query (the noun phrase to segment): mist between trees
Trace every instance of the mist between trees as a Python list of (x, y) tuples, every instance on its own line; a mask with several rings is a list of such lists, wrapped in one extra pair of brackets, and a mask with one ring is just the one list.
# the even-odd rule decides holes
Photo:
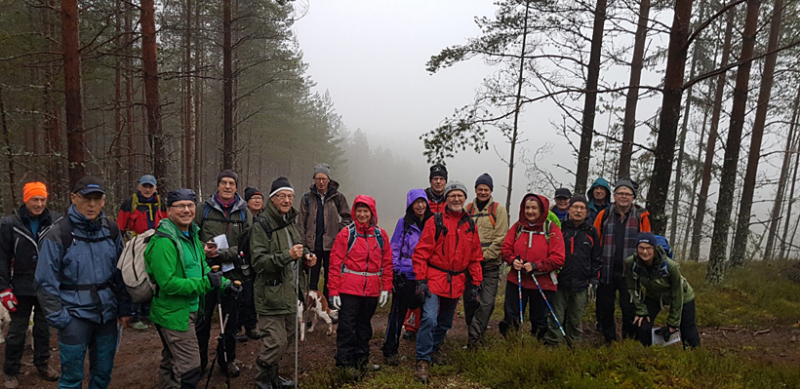
[[(651, 211), (654, 230), (669, 237), (680, 259), (701, 260), (701, 247), (711, 246), (708, 281), (721, 282), (725, 269), (751, 259), (799, 257), (795, 239), (800, 213), (794, 208), (800, 139), (795, 130), (800, 102), (800, 77), (798, 73), (798, 0), (736, 0), (725, 3), (710, 0), (565, 2), (500, 0), (494, 17), (476, 18), (482, 34), (434, 54), (424, 68), (435, 74), (462, 61), (481, 59), (498, 70), (486, 79), (473, 103), (457, 109), (453, 116), (421, 137), (428, 162), (451, 160), (459, 151), (499, 149), (509, 175), (493, 174), (499, 186), (521, 162), (534, 189), (548, 193), (557, 185), (556, 173), (572, 176), (574, 193), (583, 193), (592, 178), (602, 176), (612, 181), (630, 176), (641, 184), (639, 201)], [(328, 162), (348, 199), (363, 192), (377, 197), (384, 221), (401, 216), (406, 190), (424, 186), (427, 171), (390, 149), (370, 146), (363, 131), (349, 129), (334, 108), (334, 95), (315, 93), (299, 43), (290, 30), (300, 4), (289, 1), (246, 0), (153, 2), (49, 0), (0, 1), (0, 142), (3, 146), (1, 201), (6, 212), (21, 203), (21, 185), (34, 179), (49, 183), (52, 207), (65, 208), (70, 185), (85, 173), (104, 176), (110, 188), (110, 208), (132, 192), (140, 174), (156, 174), (161, 190), (183, 186), (197, 189), (204, 198), (214, 192), (216, 174), (225, 167), (239, 171), (242, 186), (257, 186), (265, 191), (277, 175), (288, 175), (299, 193), (309, 188), (314, 164)], [(540, 156), (553, 152), (547, 145), (523, 151), (518, 143), (530, 135), (519, 124), (519, 114), (538, 101), (555, 105), (561, 116), (545, 130), (560, 133), (571, 147), (573, 164), (549, 164)], [(659, 99), (659, 110), (653, 114), (637, 113), (638, 101)], [(522, 195), (508, 178), (506, 205)], [(494, 133), (508, 143), (490, 144)], [(598, 123), (596, 117), (607, 114), (609, 123)], [(747, 159), (740, 151), (749, 144)]]

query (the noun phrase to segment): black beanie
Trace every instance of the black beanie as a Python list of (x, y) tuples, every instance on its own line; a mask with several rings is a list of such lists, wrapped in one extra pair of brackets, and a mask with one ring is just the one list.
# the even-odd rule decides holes
[(188, 200), (193, 202), (197, 201), (196, 195), (194, 191), (190, 189), (186, 188), (182, 188), (173, 190), (168, 193), (166, 205), (171, 207), (175, 202)]
[(250, 200), (254, 195), (260, 195), (263, 199), (263, 195), (258, 188), (251, 187), (247, 187), (244, 192), (245, 196), (245, 200), (246, 202)]
[(448, 178), (448, 173), (446, 167), (442, 164), (436, 164), (430, 167), (429, 181), (433, 179), (434, 177), (438, 176), (443, 177), (447, 182)]
[(288, 178), (281, 176), (274, 180), (272, 183), (269, 196), (271, 198), (278, 192), (282, 190), (291, 190), (294, 194), (294, 190), (292, 185)]
[(493, 180), (491, 176), (487, 173), (485, 173), (480, 176), (477, 179), (475, 184), (475, 188), (482, 184), (486, 185), (491, 189), (489, 190), (493, 191)]
[(570, 207), (574, 204), (579, 202), (584, 203), (585, 206), (588, 206), (588, 201), (586, 197), (581, 195), (578, 195), (571, 197), (569, 204)]
[(219, 173), (217, 180), (217, 182), (218, 186), (220, 182), (221, 182), (222, 178), (233, 178), (238, 187), (238, 175), (234, 172), (231, 170), (224, 170)]

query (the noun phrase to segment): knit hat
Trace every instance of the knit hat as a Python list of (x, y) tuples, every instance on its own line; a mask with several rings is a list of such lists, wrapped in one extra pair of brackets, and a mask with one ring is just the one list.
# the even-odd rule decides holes
[(24, 203), (28, 203), (31, 198), (35, 196), (42, 196), (46, 198), (48, 197), (46, 185), (41, 182), (29, 182), (24, 185), (23, 190), (23, 199)]
[(155, 187), (157, 183), (156, 178), (152, 175), (142, 175), (139, 181), (139, 185), (143, 185), (147, 184), (151, 185)]
[(554, 198), (562, 198), (560, 197), (567, 198), (571, 198), (572, 194), (570, 190), (564, 187), (556, 189), (555, 193)]
[(438, 176), (443, 177), (447, 182), (448, 178), (448, 173), (446, 167), (442, 164), (436, 164), (430, 167), (429, 181), (433, 179), (434, 177)]
[(272, 183), (269, 196), (270, 198), (274, 196), (279, 192), (283, 190), (288, 190), (294, 193), (294, 190), (292, 185), (288, 178), (281, 176), (274, 180)]
[(578, 195), (571, 197), (569, 205), (571, 207), (573, 204), (578, 203), (582, 203), (586, 206), (588, 206), (588, 201), (586, 197), (581, 195)]
[(186, 188), (182, 188), (173, 190), (168, 193), (166, 204), (169, 208), (171, 206), (176, 202), (189, 200), (187, 201), (196, 202), (197, 200), (196, 194), (193, 190)]
[(636, 198), (638, 193), (637, 194), (638, 188), (638, 184), (634, 181), (628, 178), (624, 178), (626, 179), (621, 179), (616, 182), (614, 191), (616, 192), (618, 188), (622, 187), (626, 187), (632, 190), (633, 192), (633, 197)]
[(314, 167), (314, 173), (312, 178), (315, 178), (317, 174), (322, 173), (326, 175), (329, 179), (331, 178), (330, 171), (330, 166), (325, 163), (321, 163)]
[(251, 187), (247, 187), (244, 192), (245, 196), (245, 201), (248, 202), (254, 195), (262, 196), (263, 199), (263, 195), (258, 188)]
[(219, 174), (217, 178), (217, 182), (218, 186), (219, 184), (223, 178), (232, 178), (238, 186), (238, 175), (234, 172), (231, 170), (224, 170), (219, 173)]
[(491, 189), (489, 190), (493, 191), (493, 180), (491, 176), (487, 173), (485, 173), (480, 176), (477, 179), (475, 184), (475, 188), (482, 184), (486, 185)]
[(445, 187), (444, 194), (446, 198), (450, 192), (457, 190), (459, 190), (463, 192), (466, 197), (467, 195), (467, 190), (466, 186), (462, 183), (458, 181), (453, 181), (448, 183)]
[(640, 244), (645, 243), (655, 247), (656, 246), (658, 245), (655, 235), (649, 232), (642, 232), (638, 234), (637, 241), (637, 245)]

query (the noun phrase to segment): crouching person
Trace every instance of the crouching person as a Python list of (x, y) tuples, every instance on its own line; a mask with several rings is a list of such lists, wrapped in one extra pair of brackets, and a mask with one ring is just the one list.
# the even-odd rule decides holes
[(695, 295), (689, 283), (681, 275), (679, 265), (668, 257), (652, 233), (639, 233), (638, 238), (637, 253), (627, 258), (625, 262), (625, 278), (628, 290), (633, 297), (636, 315), (633, 324), (637, 327), (637, 337), (644, 346), (652, 345), (652, 327), (655, 319), (663, 306), (670, 305), (667, 323), (658, 336), (662, 336), (666, 339), (679, 330), (684, 347), (699, 347), (700, 341), (695, 321)]
[(118, 336), (117, 324), (119, 308), (129, 299), (116, 264), (124, 246), (116, 223), (107, 221), (103, 212), (106, 200), (102, 180), (87, 176), (78, 180), (71, 195), (72, 204), (66, 217), (55, 223), (43, 239), (35, 274), (38, 299), (49, 323), (57, 329), (62, 373), (58, 388), (81, 388), (84, 376), (84, 360), (88, 348), (90, 356), (90, 373), (88, 389), (104, 389), (109, 387)]
[(200, 297), (205, 295), (212, 287), (219, 287), (222, 283), (222, 272), (212, 273), (206, 263), (202, 243), (199, 239), (199, 227), (193, 222), (196, 210), (196, 195), (192, 190), (183, 188), (169, 192), (167, 199), (167, 219), (161, 221), (155, 234), (151, 239), (144, 254), (147, 273), (158, 286), (151, 303), (150, 317), (158, 332), (163, 346), (161, 362), (158, 375), (158, 388), (168, 389), (173, 388), (187, 389), (196, 388), (201, 376), (199, 344), (196, 339), (195, 324), (200, 303)]
[(266, 223), (258, 222), (253, 224), (250, 239), (252, 267), (256, 274), (254, 282), (254, 297), (255, 307), (258, 318), (258, 330), (261, 334), (262, 347), (256, 361), (258, 372), (255, 384), (257, 389), (274, 389), (294, 386), (294, 382), (279, 377), (278, 372), (280, 360), (295, 337), (297, 328), (298, 288), (304, 281), (299, 274), (300, 259), (304, 259), (305, 268), (313, 266), (318, 258), (304, 249), (301, 237), (295, 224), (297, 213), (293, 207), (294, 189), (287, 178), (281, 176), (272, 183), (269, 199), (262, 212)]
[(372, 337), (371, 319), (378, 305), (382, 307), (387, 303), (389, 292), (392, 287), (392, 250), (385, 231), (377, 225), (378, 220), (375, 201), (371, 196), (358, 195), (353, 202), (354, 222), (349, 228), (343, 229), (337, 234), (331, 254), (330, 266), (329, 290), (334, 308), (339, 310), (339, 323), (337, 329), (337, 343), (336, 365), (347, 369), (352, 377), (358, 379), (370, 367), (374, 370), (378, 367), (369, 364), (369, 341)]

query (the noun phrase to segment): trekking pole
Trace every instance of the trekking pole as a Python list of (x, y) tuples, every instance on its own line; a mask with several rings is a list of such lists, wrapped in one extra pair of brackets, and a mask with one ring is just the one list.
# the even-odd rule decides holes
[(573, 348), (571, 342), (566, 335), (564, 330), (560, 322), (554, 312), (550, 304), (539, 283), (535, 275), (531, 274), (532, 277), (536, 285), (541, 296), (545, 302), (559, 329), (567, 344), (569, 348)]
[(520, 336), (522, 337), (523, 328), (524, 324), (523, 315), (523, 300), (522, 287), (521, 270), (518, 270), (518, 287), (519, 309), (519, 313), (520, 327), (519, 325)]
[[(217, 308), (220, 321), (220, 334), (218, 337), (218, 346), (214, 357), (211, 361), (211, 367), (209, 368), (205, 387), (205, 389), (208, 389), (213, 370), (214, 361), (217, 359), (220, 342), (223, 350), (223, 358), (226, 364), (224, 371), (226, 376), (226, 386), (230, 389), (230, 377), (227, 368), (227, 352), (224, 340), (224, 330), (228, 317), (226, 314), (223, 320), (223, 317), (221, 303), (218, 299)], [(216, 272), (220, 271), (220, 266), (216, 265), (211, 267), (212, 272)], [(234, 284), (241, 286), (241, 281), (236, 280)]]
[[(299, 340), (299, 319), (297, 314), (295, 314), (295, 320), (296, 324), (295, 329), (295, 352), (294, 381), (294, 385), (295, 389), (299, 388), (298, 387), (298, 372), (299, 350), (298, 346)], [(299, 272), (300, 267), (297, 261), (294, 265), (295, 267), (294, 277), (295, 285), (297, 292), (301, 290), (299, 286)]]

